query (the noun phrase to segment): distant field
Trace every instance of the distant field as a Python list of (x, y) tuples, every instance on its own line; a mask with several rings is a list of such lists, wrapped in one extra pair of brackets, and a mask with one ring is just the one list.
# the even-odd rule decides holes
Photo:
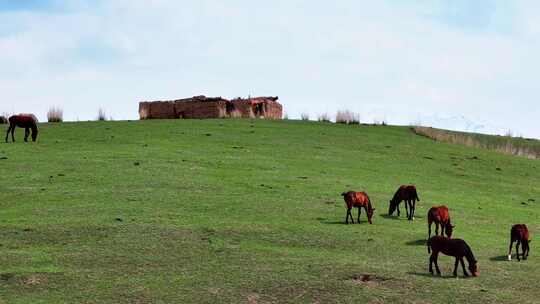
[[(0, 303), (539, 303), (540, 261), (536, 235), (540, 235), (540, 162), (486, 150), (437, 142), (415, 134), (405, 127), (361, 126), (296, 121), (230, 120), (175, 120), (41, 124), (39, 143), (22, 143), (23, 130), (17, 129), (17, 144), (0, 144)], [(438, 259), (444, 277), (432, 277), (428, 272), (426, 211), (434, 204), (448, 204), (455, 226), (455, 236), (467, 240), (480, 264), (481, 276), (469, 279), (451, 277), (453, 258), (442, 256)], [(348, 189), (368, 191), (376, 207), (373, 226), (368, 224), (363, 212), (360, 225), (344, 225), (345, 209), (340, 193)], [(416, 184), (421, 199), (414, 222), (387, 216), (388, 202), (398, 186), (409, 183)], [(533, 237), (530, 260), (505, 262), (511, 224), (527, 223)]]
[(418, 134), (425, 136), (438, 141), (465, 145), (471, 147), (481, 148), (493, 150), (506, 154), (526, 157), (532, 159), (540, 159), (540, 140), (519, 137), (503, 136), (497, 136), (474, 133), (469, 133), (446, 130), (427, 127), (420, 127), (413, 127), (413, 131)]

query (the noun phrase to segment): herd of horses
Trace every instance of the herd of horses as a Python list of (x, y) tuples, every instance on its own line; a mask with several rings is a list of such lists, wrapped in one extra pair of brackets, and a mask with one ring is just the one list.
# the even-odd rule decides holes
[[(461, 263), (464, 275), (468, 276), (463, 259), (467, 259), (469, 272), (474, 276), (479, 276), (479, 271), (478, 266), (471, 249), (464, 240), (451, 238), (455, 226), (452, 225), (447, 206), (442, 205), (430, 208), (427, 215), (428, 225), (428, 242), (427, 240), (428, 253), (431, 253), (429, 260), (429, 270), (432, 275), (433, 271), (432, 265), (434, 264), (437, 274), (441, 274), (437, 261), (439, 253), (455, 257), (455, 265), (453, 275), (457, 277), (457, 272), (458, 264)], [(399, 206), (401, 202), (405, 203), (406, 216), (410, 221), (414, 220), (416, 201), (420, 201), (415, 185), (402, 185), (398, 189), (389, 203), (388, 215), (392, 215), (396, 211), (399, 218), (400, 212)], [(353, 224), (352, 208), (358, 208), (357, 223), (360, 223), (361, 208), (365, 209), (368, 221), (372, 225), (372, 218), (375, 210), (369, 197), (366, 192), (361, 192), (349, 191), (341, 194), (346, 204), (347, 212), (345, 222), (347, 225), (350, 219)], [(15, 142), (14, 133), (16, 127), (25, 128), (25, 134), (24, 140), (27, 141), (31, 130), (32, 139), (35, 143), (38, 134), (37, 119), (33, 114), (21, 114), (9, 116), (9, 126), (6, 135), (5, 141), (8, 142), (9, 134), (11, 131), (12, 142)], [(517, 260), (520, 261), (519, 248), (520, 243), (522, 248), (522, 259), (526, 260), (529, 254), (529, 245), (530, 241), (529, 232), (526, 225), (522, 224), (517, 224), (511, 227), (511, 237), (507, 260), (511, 260), (512, 244), (516, 242), (516, 252)], [(431, 227), (434, 222), (435, 226), (435, 236), (431, 237)]]
[[(468, 268), (472, 276), (479, 276), (479, 271), (478, 264), (470, 247), (464, 240), (451, 238), (455, 227), (451, 222), (448, 206), (442, 205), (430, 208), (427, 214), (428, 228), (428, 239), (427, 241), (428, 253), (431, 253), (429, 260), (429, 272), (433, 274), (433, 265), (434, 263), (437, 274), (442, 275), (438, 265), (438, 257), (439, 253), (455, 257), (455, 262), (453, 275), (457, 277), (457, 270), (460, 263), (462, 267), (464, 276), (469, 276), (464, 263), (464, 257), (469, 264)], [(408, 220), (414, 220), (416, 201), (420, 201), (415, 185), (402, 185), (398, 189), (390, 201), (389, 206), (388, 215), (392, 215), (397, 210), (398, 218), (400, 214), (399, 206), (401, 202), (405, 202), (406, 213)], [(357, 223), (360, 223), (361, 207), (366, 211), (368, 222), (372, 225), (372, 218), (375, 210), (367, 193), (363, 192), (348, 191), (341, 194), (343, 196), (347, 210), (345, 223), (349, 225), (349, 217), (354, 225), (351, 209), (358, 208)], [(523, 260), (527, 259), (529, 252), (529, 246), (530, 240), (528, 228), (525, 224), (517, 224), (512, 226), (511, 231), (511, 237), (507, 260), (511, 260), (512, 245), (516, 241), (516, 255), (519, 262), (520, 260), (519, 247), (521, 243), (522, 251), (521, 256)], [(435, 225), (435, 236), (431, 237), (431, 229), (433, 222)]]

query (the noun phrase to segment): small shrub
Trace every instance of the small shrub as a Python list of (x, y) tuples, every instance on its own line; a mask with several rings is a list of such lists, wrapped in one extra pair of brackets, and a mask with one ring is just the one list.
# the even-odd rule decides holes
[(331, 122), (329, 115), (327, 113), (323, 113), (318, 116), (318, 121), (321, 122)]
[(47, 118), (48, 122), (54, 123), (55, 122), (63, 122), (63, 110), (59, 107), (54, 107), (54, 106), (50, 108), (49, 109), (47, 113)]
[(301, 120), (306, 121), (310, 120), (309, 119), (309, 114), (307, 113), (301, 113)]
[(360, 115), (351, 111), (347, 110), (343, 110), (345, 111), (338, 111), (336, 114), (336, 123), (349, 124), (360, 124)]
[(97, 119), (99, 121), (106, 121), (107, 119), (106, 114), (104, 109), (100, 108), (99, 107)]

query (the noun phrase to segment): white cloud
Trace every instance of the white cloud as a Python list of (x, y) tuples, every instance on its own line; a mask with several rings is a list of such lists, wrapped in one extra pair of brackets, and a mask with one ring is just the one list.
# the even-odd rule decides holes
[(422, 117), (464, 117), (511, 129), (516, 133), (540, 138), (540, 128), (535, 122), (539, 114), (535, 79), (540, 63), (536, 56), (540, 50), (538, 35), (540, 24), (534, 14), (535, 2), (520, 1), (512, 10), (493, 0), (490, 11), (482, 14), (484, 21), (470, 24), (467, 19), (474, 7), (464, 6), (448, 14), (440, 3), (428, 2), (406, 5), (392, 1), (342, 1), (332, 4), (322, 1), (164, 1), (114, 0), (92, 6), (82, 0), (64, 11), (2, 12), (0, 18), (12, 24), (7, 34), (0, 29), (0, 88), (4, 97), (0, 102), (0, 111), (35, 112), (43, 119), (48, 106), (61, 105), (68, 119), (93, 119), (99, 107), (103, 107), (117, 119), (136, 118), (139, 100), (174, 98), (201, 94), (234, 97), (241, 95), (279, 95), (290, 116), (298, 117), (301, 112), (310, 111), (313, 117), (318, 113), (349, 109), (360, 112), (366, 120), (386, 118), (390, 123), (408, 124)]

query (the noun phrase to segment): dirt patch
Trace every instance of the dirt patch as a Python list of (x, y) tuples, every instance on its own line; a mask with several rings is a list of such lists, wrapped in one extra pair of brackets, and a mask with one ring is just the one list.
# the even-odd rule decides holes
[(357, 274), (348, 278), (348, 281), (356, 285), (365, 286), (369, 288), (381, 288), (396, 289), (407, 288), (411, 285), (405, 281), (394, 278), (389, 277), (385, 277), (374, 274)]
[(359, 274), (351, 276), (349, 280), (354, 283), (360, 285), (364, 285), (370, 287), (377, 287), (385, 282), (390, 280), (390, 278), (387, 278), (379, 276), (372, 274)]
[(21, 280), (21, 284), (25, 286), (34, 286), (43, 285), (47, 283), (48, 281), (47, 277), (45, 275), (41, 274), (33, 274), (22, 278)]

